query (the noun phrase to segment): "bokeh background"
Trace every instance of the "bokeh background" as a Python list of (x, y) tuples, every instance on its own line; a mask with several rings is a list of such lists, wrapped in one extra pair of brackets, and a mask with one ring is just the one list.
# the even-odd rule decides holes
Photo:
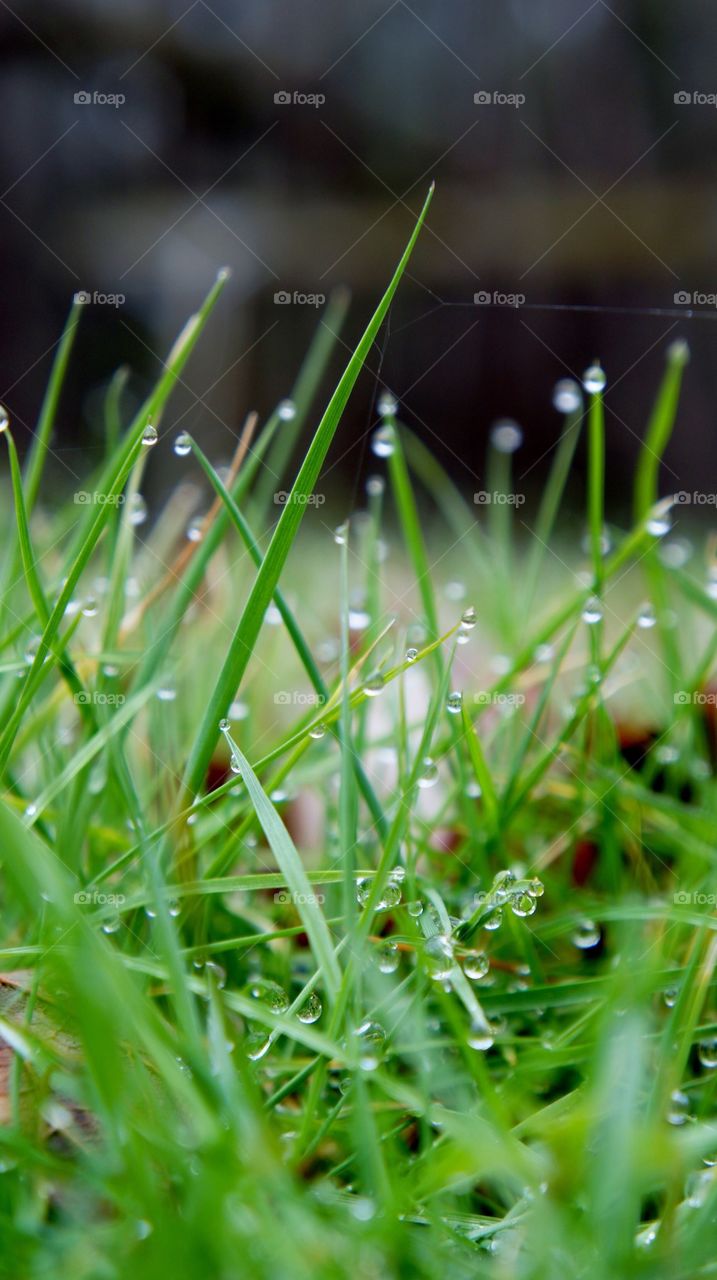
[[(344, 422), (333, 475), (350, 489), (364, 475), (377, 386), (388, 385), (401, 400), (403, 415), (467, 488), (482, 475), (486, 437), (495, 417), (514, 416), (526, 431), (519, 470), (536, 486), (561, 424), (550, 403), (553, 384), (599, 357), (606, 368), (610, 499), (616, 510), (625, 505), (632, 463), (671, 339), (686, 335), (693, 350), (678, 431), (667, 457), (663, 489), (703, 489), (716, 460), (717, 316), (715, 141), (717, 130), (714, 6), (693, 0), (674, 5), (651, 0), (362, 0), (361, 4), (319, 0), (64, 0), (7, 4), (1, 1), (0, 258), (6, 305), (0, 310), (0, 395), (27, 439), (72, 293), (124, 295), (121, 305), (98, 301), (88, 306), (59, 419), (55, 453), (70, 475), (89, 467), (100, 448), (100, 408), (107, 381), (119, 364), (130, 366), (126, 413), (148, 387), (179, 328), (224, 263), (233, 269), (232, 281), (171, 410), (219, 458), (229, 456), (247, 409), (266, 415), (289, 389), (324, 307), (274, 301), (278, 292), (328, 296), (340, 283), (350, 286), (353, 306), (341, 338), (351, 344), (383, 289), (432, 178), (438, 183), (427, 231)], [(524, 295), (521, 307), (474, 305), (478, 292)], [(701, 295), (691, 319), (682, 293)]]

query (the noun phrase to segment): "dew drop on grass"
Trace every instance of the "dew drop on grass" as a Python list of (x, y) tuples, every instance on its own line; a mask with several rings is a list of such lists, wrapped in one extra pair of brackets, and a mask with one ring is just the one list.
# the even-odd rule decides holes
[(360, 877), (356, 883), (356, 896), (358, 905), (362, 907), (366, 905), (370, 894), (371, 886), (371, 877)]
[(443, 981), (449, 977), (454, 965), (454, 953), (452, 941), (445, 935), (436, 934), (428, 938), (424, 946), (424, 962), (427, 973), (436, 981)]
[(641, 608), (637, 618), (637, 626), (642, 629), (651, 629), (656, 625), (657, 619), (653, 608), (649, 603), (645, 603)]
[(406, 908), (409, 915), (413, 918), (419, 918), (424, 909), (424, 904), (419, 898), (408, 902)]
[(230, 716), (232, 720), (242, 720), (247, 718), (249, 714), (249, 709), (247, 704), (241, 700), (235, 700), (230, 707)]
[(249, 982), (244, 993), (250, 998), (265, 1005), (273, 1014), (280, 1015), (286, 1012), (289, 1007), (289, 998), (285, 990), (275, 980), (258, 977)]
[(480, 1018), (476, 1018), (471, 1023), (467, 1037), (467, 1043), (470, 1048), (484, 1052), (490, 1049), (494, 1043), (494, 1036), (490, 1027), (487, 1022)]
[(34, 636), (28, 641), (24, 651), (24, 661), (28, 666), (32, 666), (39, 648), (41, 638), (38, 636)]
[(542, 897), (545, 891), (543, 882), (538, 877), (533, 877), (528, 882), (526, 887), (528, 892), (532, 897), (537, 898)]
[(473, 981), (477, 981), (486, 976), (489, 971), (489, 964), (488, 957), (482, 952), (474, 950), (466, 953), (463, 959), (463, 970), (467, 977)]
[(401, 891), (400, 884), (396, 876), (392, 875), (388, 880), (385, 887), (376, 909), (380, 911), (394, 908), (400, 904), (401, 898)]
[(600, 940), (600, 928), (595, 922), (586, 918), (579, 921), (574, 930), (571, 936), (571, 940), (574, 946), (581, 950), (588, 950), (596, 946)]
[(582, 611), (582, 619), (588, 625), (595, 625), (601, 621), (603, 616), (603, 612), (601, 603), (598, 597), (593, 596), (588, 599)]
[(156, 696), (159, 701), (166, 702), (173, 702), (176, 698), (176, 689), (167, 686), (157, 689)]
[(675, 986), (671, 986), (663, 990), (663, 999), (667, 1008), (673, 1008), (677, 1002), (679, 995), (679, 987)]
[(152, 447), (157, 443), (158, 435), (156, 429), (150, 420), (145, 427), (142, 437), (142, 444), (148, 447)]
[(686, 1123), (689, 1117), (689, 1098), (685, 1093), (678, 1089), (671, 1093), (667, 1114), (667, 1122), (674, 1126), (680, 1126)]
[(708, 1069), (712, 1069), (717, 1068), (717, 1037), (711, 1037), (701, 1041), (698, 1046), (698, 1054), (699, 1060), (702, 1066)]
[(519, 917), (526, 917), (531, 915), (536, 911), (537, 905), (536, 900), (527, 892), (520, 892), (512, 896), (510, 900), (510, 904), (513, 914)]
[(438, 780), (439, 774), (438, 767), (432, 758), (426, 757), (423, 762), (422, 771), (418, 777), (417, 781), (419, 788), (426, 789), (432, 787)]
[(398, 404), (396, 399), (390, 391), (383, 391), (380, 395), (377, 402), (377, 408), (378, 412), (381, 417), (394, 417), (398, 408)]
[(375, 456), (382, 458), (390, 457), (395, 452), (395, 435), (393, 427), (389, 422), (376, 430), (373, 434), (371, 440), (371, 449)]
[(385, 1029), (377, 1022), (366, 1020), (356, 1030), (355, 1034), (358, 1044), (358, 1058), (361, 1069), (368, 1072), (376, 1070), (379, 1065), (385, 1049), (386, 1039)]
[(319, 740), (323, 738), (327, 731), (327, 727), (325, 723), (321, 723), (313, 726), (309, 731), (309, 737), (315, 740)]
[(241, 764), (239, 759), (233, 752), (230, 757), (230, 771), (236, 776), (241, 776)]
[(408, 663), (413, 663), (416, 659), (418, 655), (418, 649), (411, 647), (406, 650), (405, 659)]
[(471, 779), (466, 783), (465, 790), (465, 795), (471, 799), (479, 799), (482, 795), (482, 789), (479, 783), (475, 779)]
[(476, 626), (477, 620), (477, 615), (475, 607), (469, 606), (464, 612), (461, 618), (461, 628), (465, 631), (470, 631)]
[(653, 517), (646, 522), (645, 528), (653, 537), (660, 538), (666, 535), (671, 530), (671, 521), (669, 515), (665, 514), (661, 514)]
[(109, 935), (118, 931), (121, 924), (121, 919), (118, 913), (109, 917), (102, 922), (101, 928), (104, 933)]
[(264, 1057), (270, 1047), (271, 1041), (269, 1033), (264, 1030), (252, 1030), (247, 1035), (245, 1040), (247, 1057), (252, 1061), (257, 1061)]
[(483, 927), (490, 932), (498, 930), (501, 926), (503, 918), (502, 907), (497, 907), (484, 922)]
[(230, 721), (224, 717), (219, 723), (219, 728), (222, 733), (229, 731), (230, 727)]
[(364, 631), (370, 624), (371, 620), (371, 616), (369, 612), (362, 608), (349, 608), (348, 620), (349, 628), (352, 631)]
[(555, 656), (555, 650), (553, 645), (545, 643), (537, 646), (534, 652), (534, 662), (542, 664), (552, 662)]
[(191, 438), (188, 433), (182, 432), (176, 437), (173, 448), (175, 454), (179, 457), (186, 457), (191, 451), (192, 443)]
[(175, 918), (179, 916), (181, 912), (181, 905), (177, 900), (173, 899), (167, 903), (168, 914), (172, 917)]
[(186, 534), (187, 539), (193, 543), (197, 543), (201, 541), (203, 534), (204, 516), (197, 516), (192, 519), (187, 527)]
[(372, 476), (367, 479), (366, 486), (366, 492), (369, 497), (378, 497), (382, 495), (385, 489), (385, 483), (383, 477), (379, 476)]
[(369, 678), (363, 686), (364, 693), (369, 697), (375, 697), (382, 693), (385, 685), (384, 677), (380, 674), (376, 673)]
[(277, 407), (277, 415), (281, 421), (290, 421), (294, 419), (297, 411), (294, 401), (289, 398), (284, 398), (279, 403)]
[(335, 528), (333, 536), (335, 543), (340, 546), (346, 545), (348, 538), (348, 531), (349, 529), (348, 522), (344, 522)]
[(392, 942), (388, 942), (382, 946), (378, 954), (378, 967), (381, 973), (388, 974), (394, 973), (397, 969), (400, 961), (400, 955), (397, 944)]
[(462, 707), (462, 693), (458, 691), (453, 691), (448, 696), (446, 704), (446, 710), (451, 714), (460, 714)]
[(600, 364), (597, 362), (588, 367), (583, 374), (583, 385), (585, 390), (591, 394), (598, 394), (605, 390), (606, 382), (606, 375)]
[(305, 1024), (313, 1024), (320, 1018), (323, 1010), (321, 1000), (315, 992), (311, 992), (303, 1006), (298, 1010), (297, 1015), (299, 1021)]
[(5, 432), (8, 428), (10, 420), (8, 412), (4, 405), (0, 404), (0, 433)]
[(575, 412), (581, 408), (582, 399), (579, 384), (572, 379), (561, 379), (555, 385), (552, 399), (553, 405), (558, 412), (566, 414)]
[(131, 498), (128, 513), (128, 522), (134, 527), (139, 526), (146, 521), (148, 513), (147, 505), (143, 497), (140, 493), (134, 493)]
[(523, 441), (523, 432), (514, 420), (505, 418), (496, 421), (490, 430), (490, 443), (497, 452), (504, 454), (511, 454), (517, 451)]

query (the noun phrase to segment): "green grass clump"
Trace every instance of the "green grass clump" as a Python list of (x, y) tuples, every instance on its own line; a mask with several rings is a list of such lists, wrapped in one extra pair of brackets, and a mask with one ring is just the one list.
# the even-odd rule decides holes
[[(260, 1280), (591, 1276), (697, 1277), (714, 1275), (717, 1058), (714, 884), (717, 838), (712, 679), (717, 649), (715, 577), (701, 547), (669, 532), (680, 508), (658, 495), (659, 463), (674, 426), (686, 346), (672, 345), (636, 473), (633, 528), (606, 530), (602, 390), (570, 391), (551, 468), (535, 510), (507, 501), (517, 483), (505, 435), (489, 450), (487, 514), (462, 496), (384, 395), (375, 449), (387, 473), (369, 481), (367, 510), (347, 521), (323, 465), (349, 396), (381, 326), (426, 214), (428, 201), (389, 287), (351, 357), (292, 482), (290, 460), (334, 349), (346, 300), (333, 301), (291, 396), (259, 429), (249, 420), (230, 471), (217, 470), (196, 441), (182, 438), (174, 463), (166, 404), (221, 294), (222, 277), (178, 339), (149, 398), (125, 428), (121, 379), (109, 389), (105, 457), (78, 500), (43, 508), (43, 480), (53, 423), (80, 309), (71, 312), (31, 451), (22, 468), (6, 421), (14, 521), (5, 527), (0, 700), (2, 967), (0, 982), (0, 1275), (96, 1280), (251, 1276)], [(213, 506), (184, 542), (191, 498), (179, 484), (155, 520), (144, 524), (143, 470), (162, 450), (178, 476), (205, 483)], [(585, 555), (561, 531), (561, 513), (584, 418), (588, 464)]]

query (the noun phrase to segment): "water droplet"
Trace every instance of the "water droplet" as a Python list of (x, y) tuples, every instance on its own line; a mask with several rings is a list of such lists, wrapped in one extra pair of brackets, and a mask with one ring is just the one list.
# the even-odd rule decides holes
[(262, 1029), (256, 1029), (249, 1032), (245, 1038), (246, 1052), (247, 1057), (252, 1061), (257, 1061), (264, 1057), (271, 1045), (271, 1038), (268, 1032)]
[(384, 1029), (379, 1023), (367, 1020), (354, 1032), (358, 1042), (359, 1065), (363, 1071), (374, 1071), (379, 1065), (385, 1049), (386, 1039), (386, 1033)]
[(359, 906), (365, 906), (370, 894), (372, 879), (371, 877), (360, 877), (356, 883), (356, 892), (357, 902)]
[(253, 1000), (265, 1005), (273, 1014), (282, 1015), (289, 1007), (289, 998), (285, 990), (275, 980), (258, 977), (251, 980), (245, 989), (244, 994)]
[(219, 729), (223, 734), (230, 730), (231, 725), (229, 719), (223, 718), (219, 723)]
[(142, 444), (148, 447), (151, 447), (155, 445), (158, 439), (158, 435), (156, 430), (150, 420), (145, 427), (142, 437)]
[(467, 977), (473, 981), (479, 980), (486, 976), (489, 971), (489, 960), (485, 953), (475, 950), (467, 951), (463, 959), (463, 970)]
[(398, 402), (391, 392), (387, 391), (383, 391), (379, 396), (377, 403), (377, 408), (378, 412), (381, 417), (395, 417), (398, 407)]
[(689, 1117), (689, 1098), (685, 1093), (678, 1089), (671, 1093), (667, 1114), (667, 1120), (671, 1125), (678, 1126), (685, 1124)]
[(285, 398), (280, 401), (276, 411), (278, 416), (281, 421), (290, 421), (294, 419), (297, 411), (295, 403), (289, 398)]
[(323, 738), (327, 731), (327, 725), (323, 723), (320, 723), (313, 726), (309, 731), (309, 737), (315, 740), (319, 740)]
[(671, 520), (668, 514), (658, 514), (647, 521), (645, 527), (648, 533), (655, 537), (659, 538), (664, 536), (671, 530)]
[(578, 922), (571, 936), (571, 940), (574, 946), (581, 950), (588, 950), (594, 947), (599, 943), (601, 935), (599, 926), (591, 920), (585, 918)]
[(376, 673), (367, 680), (363, 686), (364, 693), (369, 697), (376, 697), (383, 691), (385, 683), (383, 675)]
[(419, 775), (417, 781), (419, 788), (426, 789), (432, 787), (438, 780), (439, 774), (438, 767), (432, 758), (426, 757), (423, 762), (422, 771)]
[(641, 608), (637, 618), (637, 626), (642, 629), (651, 629), (656, 625), (657, 619), (653, 608), (650, 603), (645, 603)]
[(32, 802), (25, 807), (24, 816), (30, 819), (32, 819), (36, 816), (38, 811), (38, 807), (36, 803)]
[(390, 457), (395, 452), (395, 433), (393, 427), (389, 422), (376, 430), (373, 434), (371, 440), (371, 449), (375, 456), (382, 458)]
[(499, 905), (484, 922), (483, 927), (490, 932), (498, 930), (501, 926), (503, 918), (502, 908)]
[(526, 886), (527, 891), (532, 897), (537, 898), (542, 897), (545, 891), (543, 882), (538, 877), (533, 877), (528, 882)]
[(667, 1008), (673, 1008), (677, 1002), (679, 995), (679, 986), (670, 986), (663, 991), (663, 999)]
[(451, 714), (460, 714), (462, 707), (462, 693), (458, 691), (453, 691), (448, 696), (446, 704), (446, 710)]
[(470, 1048), (484, 1052), (490, 1049), (494, 1043), (494, 1036), (490, 1026), (483, 1018), (475, 1018), (471, 1023), (467, 1038), (467, 1043)]
[(687, 539), (676, 538), (662, 544), (659, 550), (659, 558), (667, 567), (677, 569), (684, 567), (693, 554), (693, 547)]
[(190, 542), (197, 543), (203, 538), (204, 516), (197, 516), (192, 519), (187, 527), (186, 536)]
[(176, 919), (181, 913), (181, 903), (175, 899), (172, 899), (168, 901), (167, 907), (169, 916)]
[(348, 538), (349, 526), (347, 521), (335, 528), (333, 536), (335, 543), (340, 546), (346, 545)]
[(407, 902), (406, 908), (409, 915), (413, 918), (419, 918), (424, 909), (424, 905), (420, 898)]
[(238, 757), (232, 752), (230, 759), (230, 770), (235, 775), (241, 777), (241, 763)]
[(28, 666), (32, 666), (40, 646), (41, 640), (41, 636), (33, 636), (28, 641), (25, 647), (23, 656), (25, 662)]
[(400, 954), (397, 944), (392, 942), (388, 942), (381, 947), (378, 954), (378, 967), (380, 971), (385, 974), (392, 974), (397, 970), (400, 960)]
[(520, 447), (523, 441), (523, 431), (513, 419), (499, 419), (492, 427), (490, 433), (490, 443), (495, 450), (504, 454), (512, 454)]
[(385, 487), (385, 483), (383, 477), (379, 476), (370, 476), (366, 483), (366, 492), (369, 497), (379, 497), (384, 493)]
[(96, 599), (90, 597), (85, 600), (82, 606), (82, 614), (86, 617), (90, 618), (96, 616), (98, 611), (98, 605)]
[(366, 629), (370, 624), (371, 620), (371, 616), (369, 612), (362, 608), (349, 608), (348, 620), (349, 628), (352, 631), (361, 631)]
[(603, 616), (602, 604), (598, 597), (594, 596), (588, 599), (582, 611), (582, 619), (588, 625), (595, 625), (601, 621)]
[(555, 650), (553, 645), (549, 644), (539, 644), (536, 648), (533, 654), (535, 663), (551, 663), (555, 656)]
[(406, 662), (411, 663), (415, 661), (418, 655), (418, 649), (412, 647), (407, 649), (405, 656)]
[(311, 992), (303, 1006), (298, 1010), (297, 1015), (299, 1021), (305, 1024), (310, 1024), (314, 1023), (321, 1017), (322, 1011), (322, 1004), (316, 992)]
[(243, 700), (235, 700), (230, 707), (230, 716), (232, 720), (243, 720), (247, 718), (249, 714), (249, 707)]
[(465, 795), (471, 799), (479, 799), (482, 795), (482, 789), (479, 783), (474, 779), (469, 779), (465, 787)]
[(171, 687), (162, 687), (157, 690), (156, 695), (157, 699), (163, 702), (170, 702), (176, 700), (176, 690)]
[(477, 616), (476, 609), (472, 606), (471, 606), (465, 610), (461, 618), (461, 628), (466, 631), (472, 630), (476, 626), (477, 620)]
[(519, 917), (526, 917), (531, 915), (536, 911), (537, 905), (536, 900), (527, 892), (519, 892), (512, 896), (510, 900), (510, 904), (513, 914)]
[(424, 946), (424, 962), (426, 970), (431, 978), (437, 981), (442, 981), (450, 977), (454, 964), (454, 953), (452, 941), (446, 935), (438, 934), (429, 937)]
[(192, 442), (190, 435), (186, 432), (182, 432), (176, 437), (173, 448), (175, 454), (179, 457), (185, 457), (191, 452)]
[(8, 412), (4, 405), (0, 404), (0, 434), (8, 429), (10, 420)]
[(585, 390), (591, 394), (599, 394), (605, 389), (606, 383), (606, 375), (600, 364), (597, 362), (587, 368), (583, 375), (583, 385)]
[(552, 402), (557, 411), (564, 414), (573, 413), (580, 409), (582, 400), (579, 384), (572, 379), (561, 379), (554, 386)]
[(398, 877), (393, 873), (388, 880), (376, 908), (379, 911), (392, 909), (399, 905), (401, 900), (401, 889)]
[(698, 1054), (699, 1060), (702, 1066), (708, 1069), (712, 1069), (717, 1068), (717, 1037), (710, 1037), (710, 1038), (700, 1041), (698, 1047)]
[(128, 523), (134, 527), (139, 526), (146, 521), (148, 514), (148, 510), (147, 505), (143, 497), (140, 493), (135, 493), (131, 495), (128, 510)]
[(109, 917), (102, 922), (101, 928), (104, 933), (109, 935), (119, 931), (121, 924), (121, 919), (119, 913), (117, 913)]

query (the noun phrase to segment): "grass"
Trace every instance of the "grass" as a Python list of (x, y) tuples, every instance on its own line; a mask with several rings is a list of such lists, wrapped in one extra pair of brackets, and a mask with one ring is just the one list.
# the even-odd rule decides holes
[[(549, 471), (534, 510), (495, 500), (486, 514), (465, 498), (386, 398), (366, 513), (347, 518), (336, 494), (315, 508), (327, 452), (418, 237), (430, 195), (396, 271), (345, 370), (294, 476), (292, 463), (340, 336), (347, 300), (334, 300), (286, 405), (260, 426), (249, 418), (227, 474), (192, 440), (173, 459), (169, 399), (220, 298), (223, 276), (183, 331), (139, 413), (126, 425), (121, 373), (108, 393), (105, 458), (84, 484), (88, 502), (44, 505), (49, 444), (80, 310), (72, 309), (30, 451), (22, 466), (8, 425), (9, 476), (2, 594), (0, 843), (3, 929), (0, 980), (0, 1274), (10, 1277), (250, 1277), (295, 1280), (465, 1277), (693, 1277), (715, 1275), (717, 1044), (714, 885), (717, 840), (713, 678), (717, 649), (712, 543), (675, 536), (681, 509), (659, 495), (660, 461), (675, 424), (687, 347), (673, 343), (636, 470), (633, 527), (606, 531), (603, 393), (570, 389)], [(146, 467), (160, 454), (178, 477), (203, 481), (215, 504), (187, 545), (187, 491), (180, 487), (147, 525), (139, 496)], [(586, 450), (585, 556), (562, 516), (576, 450)], [(486, 467), (495, 494), (514, 494), (514, 458), (492, 445)], [(288, 494), (276, 523), (275, 492)]]

